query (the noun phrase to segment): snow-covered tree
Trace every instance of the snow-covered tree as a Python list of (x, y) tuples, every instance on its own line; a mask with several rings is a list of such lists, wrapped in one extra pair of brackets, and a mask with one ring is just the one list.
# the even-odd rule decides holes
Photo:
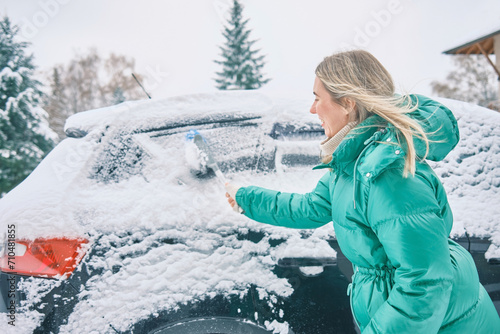
[(231, 16), (223, 32), (223, 34), (226, 39), (224, 46), (220, 47), (223, 60), (214, 60), (217, 64), (222, 65), (222, 71), (216, 73), (218, 77), (215, 80), (217, 84), (217, 88), (222, 90), (237, 89), (257, 89), (267, 83), (271, 79), (265, 79), (261, 72), (264, 65), (264, 56), (258, 56), (259, 50), (254, 50), (253, 47), (255, 40), (249, 40), (250, 30), (246, 28), (248, 20), (243, 20), (242, 13), (243, 7), (237, 0), (233, 0), (233, 5), (230, 11)]
[(442, 82), (436, 81), (431, 82), (431, 86), (434, 94), (442, 97), (449, 98), (477, 104), (486, 107), (499, 98), (497, 95), (497, 77), (494, 71), (483, 55), (458, 55), (453, 58), (456, 68), (447, 75), (446, 80)]
[(24, 42), (17, 42), (16, 38), (19, 28), (11, 23), (8, 17), (4, 17), (0, 22), (0, 168), (0, 196), (6, 193), (27, 177), (47, 153), (54, 147), (57, 136), (49, 129), (46, 112), (38, 106), (41, 99), (40, 83), (33, 78), (35, 68), (33, 64), (33, 56), (24, 54), (28, 44)]

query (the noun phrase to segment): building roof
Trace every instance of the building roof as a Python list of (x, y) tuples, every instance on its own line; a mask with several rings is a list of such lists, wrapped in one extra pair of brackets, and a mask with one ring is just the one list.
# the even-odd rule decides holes
[(494, 54), (494, 36), (500, 34), (500, 29), (493, 32), (485, 35), (481, 37), (477, 38), (458, 46), (448, 50), (444, 51), (445, 54), (462, 54), (466, 55), (471, 54), (481, 54), (481, 47), (485, 52), (487, 54)]

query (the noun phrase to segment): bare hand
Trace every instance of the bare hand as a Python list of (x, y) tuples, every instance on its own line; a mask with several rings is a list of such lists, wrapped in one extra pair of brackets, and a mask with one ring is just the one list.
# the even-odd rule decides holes
[(236, 202), (234, 198), (232, 198), (230, 194), (226, 192), (226, 195), (228, 203), (233, 207), (233, 209), (236, 204)]
[(228, 202), (231, 206), (235, 212), (237, 212), (242, 213), (243, 211), (236, 201), (235, 199), (238, 189), (242, 187), (235, 185), (234, 185), (230, 183), (226, 183), (225, 185), (226, 191), (226, 197)]

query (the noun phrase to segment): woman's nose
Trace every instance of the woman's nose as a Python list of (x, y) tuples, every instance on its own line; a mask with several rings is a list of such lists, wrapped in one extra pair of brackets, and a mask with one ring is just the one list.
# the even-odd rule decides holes
[(310, 109), (310, 113), (312, 114), (316, 114), (316, 111), (315, 104), (314, 102)]

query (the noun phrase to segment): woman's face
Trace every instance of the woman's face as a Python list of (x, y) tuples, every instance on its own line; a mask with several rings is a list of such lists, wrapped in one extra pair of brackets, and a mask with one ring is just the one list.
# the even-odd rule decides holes
[(332, 137), (336, 134), (348, 123), (349, 117), (348, 111), (343, 107), (333, 101), (333, 99), (318, 77), (315, 78), (313, 89), (313, 94), (315, 95), (315, 99), (310, 111), (313, 114), (317, 114), (325, 131), (325, 135), (328, 137)]

